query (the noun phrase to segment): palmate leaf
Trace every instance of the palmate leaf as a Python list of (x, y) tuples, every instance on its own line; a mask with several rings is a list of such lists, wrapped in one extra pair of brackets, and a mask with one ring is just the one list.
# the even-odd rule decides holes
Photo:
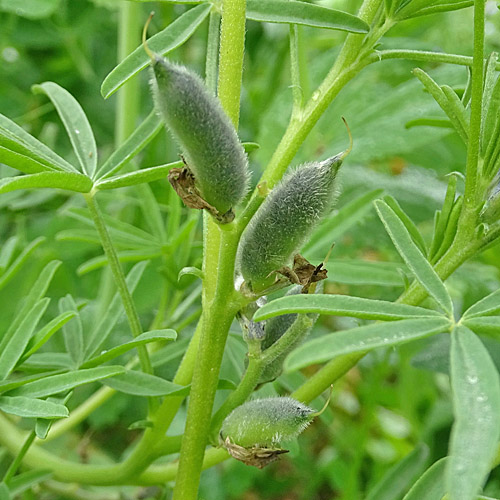
[(343, 295), (317, 294), (302, 294), (281, 297), (262, 306), (254, 315), (254, 322), (285, 314), (296, 313), (311, 313), (353, 317), (362, 319), (390, 321), (421, 317), (440, 317), (439, 313), (429, 309), (390, 302)]
[(301, 24), (314, 27), (340, 30), (357, 33), (367, 33), (370, 27), (361, 19), (351, 14), (344, 12), (308, 3), (291, 0), (247, 0), (247, 7), (246, 14), (247, 18), (258, 21), (278, 23)]
[(492, 462), (496, 455), (500, 433), (500, 379), (496, 368), (485, 347), (476, 335), (465, 326), (459, 325), (453, 330), (450, 357), (452, 390), (455, 421), (452, 429), (447, 470), (447, 490), (452, 500), (469, 500), (477, 495), (490, 470)]
[(392, 209), (385, 202), (377, 201), (375, 203), (377, 211), (384, 225), (396, 248), (405, 262), (420, 283), (427, 291), (451, 317), (453, 313), (453, 305), (451, 299), (445, 286), (431, 265), (413, 241), (404, 224)]
[[(148, 39), (148, 45), (151, 51), (164, 55), (181, 45), (189, 38), (208, 15), (211, 9), (211, 4), (203, 4), (192, 8), (179, 17), (162, 31)], [(103, 82), (101, 89), (101, 93), (106, 99), (111, 95), (128, 80), (140, 71), (149, 65), (150, 59), (141, 45), (136, 49), (108, 74)]]
[(47, 95), (54, 105), (61, 119), (70, 139), (70, 140), (83, 172), (87, 175), (92, 178), (95, 172), (97, 163), (97, 150), (94, 136), (86, 115), (80, 105), (70, 93), (58, 85), (52, 82), (45, 82), (41, 84), (33, 86), (34, 93), (43, 93)]
[(310, 341), (300, 346), (291, 353), (286, 360), (284, 366), (286, 372), (302, 368), (311, 364), (327, 361), (337, 356), (357, 352), (366, 352), (379, 347), (389, 347), (449, 330), (451, 324), (448, 319), (441, 317), (430, 318), (408, 319), (386, 323), (378, 323), (332, 333)]

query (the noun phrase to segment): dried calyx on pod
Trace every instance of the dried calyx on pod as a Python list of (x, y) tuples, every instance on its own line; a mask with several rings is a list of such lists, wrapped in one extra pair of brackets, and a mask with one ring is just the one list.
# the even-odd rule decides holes
[(287, 450), (280, 448), (280, 443), (294, 439), (304, 430), (318, 413), (291, 397), (270, 397), (272, 398), (257, 399), (247, 402), (236, 408), (224, 420), (220, 433), (220, 442), (233, 457), (247, 464), (261, 468), (278, 459), (281, 454), (289, 452)]
[(186, 167), (182, 169), (172, 169), (169, 174), (169, 181), (188, 207), (206, 209), (221, 223), (231, 222), (234, 217), (233, 207), (239, 204), (248, 191), (249, 179), (247, 156), (232, 123), (225, 113), (219, 100), (212, 95), (198, 75), (181, 65), (174, 64), (163, 57), (150, 51), (145, 41), (146, 24), (143, 37), (144, 47), (151, 59), (152, 76), (151, 83), (156, 104), (168, 128), (182, 150), (182, 157)]
[[(350, 151), (351, 145), (348, 150), (321, 162), (308, 163), (300, 166), (284, 177), (282, 181), (274, 188), (253, 217), (242, 236), (238, 256), (239, 266), (247, 287), (254, 293), (262, 292), (274, 284), (277, 274), (285, 275), (291, 282), (301, 283), (299, 273), (313, 266), (297, 253), (316, 225), (329, 213), (336, 199), (337, 186), (336, 177), (343, 160)], [(287, 267), (295, 255), (295, 260), (293, 269)]]

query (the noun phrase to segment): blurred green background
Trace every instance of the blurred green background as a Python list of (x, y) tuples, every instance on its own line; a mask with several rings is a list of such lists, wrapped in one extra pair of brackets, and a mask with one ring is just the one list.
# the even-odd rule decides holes
[[(330, 407), (293, 445), (287, 458), (261, 471), (230, 460), (203, 473), (200, 498), (228, 500), (363, 499), (384, 474), (421, 442), (429, 446), (428, 464), (445, 455), (452, 418), (447, 368), (446, 338), (435, 337), (396, 349), (379, 350), (366, 357), (336, 385)], [(406, 123), (418, 117), (442, 117), (439, 108), (410, 72), (416, 65), (428, 71), (439, 83), (463, 89), (468, 76), (465, 68), (395, 60), (372, 64), (348, 84), (306, 140), (292, 164), (328, 157), (346, 148), (347, 136), (340, 117), (346, 117), (354, 138), (354, 149), (343, 166), (339, 207), (378, 187), (396, 198), (428, 239), (431, 235), (434, 213), (444, 198), (447, 173), (464, 170), (466, 149), (452, 130), (425, 127), (405, 128)], [(31, 85), (52, 80), (71, 92), (84, 108), (95, 133), (101, 158), (106, 158), (115, 147), (117, 94), (105, 101), (100, 94), (101, 81), (117, 63), (117, 33), (120, 14), (126, 2), (115, 0), (0, 0), (0, 111), (67, 158), (71, 158), (71, 146), (54, 109), (44, 96), (31, 94)], [(71, 210), (83, 206), (79, 196), (71, 197), (52, 190), (10, 192), (0, 197), (0, 242), (17, 235), (19, 248), (41, 235), (48, 237), (22, 272), (0, 294), (2, 309), (0, 328), (4, 331), (37, 272), (54, 257), (63, 261), (49, 292), (56, 299), (70, 292), (81, 306), (83, 320), (89, 322), (105, 308), (112, 292), (102, 268), (78, 274), (79, 266), (102, 253), (98, 245), (64, 238), (64, 231), (86, 228)], [(289, 72), (288, 26), (247, 22), (240, 133), (242, 140), (257, 142), (261, 148), (249, 156), (256, 180), (268, 161), (288, 123), (292, 101)], [(372, 208), (335, 243), (327, 291), (393, 300), (403, 291), (404, 281), (400, 261)], [(191, 232), (193, 244), (189, 253), (169, 255), (167, 261), (153, 258), (134, 296), (145, 325), (154, 321), (161, 295), (158, 274), (171, 290), (167, 297), (168, 319), (179, 327), (181, 339), (190, 337), (199, 309), (199, 288), (192, 276), (176, 282), (176, 274), (183, 266), (200, 264), (201, 226), (198, 221)], [(143, 417), (144, 407), (140, 399), (119, 394), (94, 413), (78, 430), (49, 444), (55, 453), (78, 460), (118, 459), (139, 432), (127, 430), (129, 424)], [(414, 19), (395, 27), (382, 41), (382, 48), (410, 48), (472, 55), (472, 10), (465, 10)], [(500, 286), (500, 255), (494, 247), (459, 270), (448, 282), (458, 312)], [(309, 95), (331, 67), (345, 33), (303, 27), (305, 57), (308, 62)], [(94, 498), (107, 499), (169, 498), (169, 488), (117, 488), (65, 491), (60, 483), (49, 483), (46, 488), (24, 493), (26, 499)], [(149, 232), (141, 205), (142, 190), (127, 188), (100, 195), (107, 214)], [(207, 29), (206, 21), (187, 43), (169, 55), (203, 74)], [(177, 160), (178, 152), (166, 132), (158, 135), (136, 160), (137, 169)], [(156, 10), (150, 34), (168, 25), (190, 6), (150, 2), (138, 5), (137, 33), (151, 10)], [(242, 371), (245, 349), (235, 324), (223, 368), (223, 377), (237, 381)], [(487, 2), (487, 52), (500, 49), (500, 16), (495, 2)], [(172, 191), (165, 179), (150, 184), (165, 223), (171, 217)], [(287, 374), (262, 390), (262, 394), (285, 393), (300, 383), (309, 373)], [(153, 109), (146, 72), (139, 73), (140, 120)], [(313, 335), (356, 325), (351, 319), (323, 318)], [(325, 0), (317, 3), (355, 13), (360, 1)], [(171, 379), (181, 353), (181, 348), (159, 367), (161, 375)], [(500, 497), (500, 474), (494, 471), (485, 492)], [(84, 401), (95, 387), (80, 389), (71, 404)], [(308, 257), (321, 261), (332, 242), (328, 242)], [(486, 342), (494, 359), (500, 361), (500, 343)], [(115, 341), (129, 335), (123, 322), (114, 331)], [(13, 175), (13, 170), (0, 164), (0, 177)], [(182, 413), (174, 424), (173, 434), (182, 431)], [(0, 451), (0, 467), (7, 467), (10, 458)], [(56, 336), (48, 349), (62, 350)], [(187, 306), (172, 320), (180, 303)], [(195, 299), (192, 303), (183, 302), (191, 293)], [(181, 324), (191, 314), (194, 319)]]

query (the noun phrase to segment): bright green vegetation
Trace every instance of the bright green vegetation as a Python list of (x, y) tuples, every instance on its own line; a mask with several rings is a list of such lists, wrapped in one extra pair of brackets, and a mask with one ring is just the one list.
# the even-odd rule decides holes
[[(30, 0), (17, 3), (0, 0), (0, 229), (0, 500), (223, 499), (470, 500), (500, 497), (500, 376), (500, 260), (499, 253), (500, 83), (497, 53), (500, 17), (495, 3), (482, 0), (257, 0), (113, 1)], [(182, 152), (198, 190), (225, 218), (185, 206), (166, 178), (183, 167)], [(149, 56), (141, 42), (142, 28), (152, 7), (157, 11), (149, 29), (148, 48), (174, 62), (156, 68), (158, 113), (150, 91)], [(347, 148), (342, 116), (353, 135), (353, 148), (340, 169), (327, 160)], [(333, 395), (322, 414), (317, 413), (333, 383)], [(320, 165), (329, 169), (316, 184)], [(170, 86), (172, 74), (184, 84)], [(281, 440), (291, 452), (282, 456)]]

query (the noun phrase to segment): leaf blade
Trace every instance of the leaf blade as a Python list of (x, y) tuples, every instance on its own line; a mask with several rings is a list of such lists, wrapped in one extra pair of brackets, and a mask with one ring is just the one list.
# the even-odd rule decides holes
[[(164, 55), (181, 45), (189, 38), (208, 15), (212, 6), (204, 3), (189, 10), (179, 17), (163, 30), (152, 37), (148, 41), (148, 45), (151, 51)], [(109, 73), (104, 80), (101, 87), (101, 93), (105, 99), (111, 95), (129, 79), (143, 69), (149, 64), (150, 60), (143, 47), (141, 46), (136, 49)]]
[(341, 295), (315, 294), (300, 294), (285, 296), (274, 300), (261, 307), (254, 315), (254, 321), (260, 321), (284, 314), (297, 313), (311, 313), (354, 317), (362, 319), (390, 321), (427, 316), (440, 316), (440, 314), (433, 310), (386, 301)]
[(485, 347), (476, 335), (465, 326), (459, 325), (453, 330), (450, 355), (452, 392), (455, 421), (452, 429), (450, 445), (449, 460), (447, 467), (447, 488), (451, 498), (458, 500), (467, 500), (476, 496), (490, 470), (490, 466), (495, 456), (500, 433), (500, 379), (495, 366)]
[(395, 246), (401, 256), (420, 283), (427, 291), (451, 317), (453, 313), (453, 305), (449, 294), (445, 286), (431, 265), (413, 241), (404, 224), (392, 209), (386, 203), (379, 200), (375, 202), (376, 210)]
[(41, 84), (33, 86), (34, 93), (43, 93), (47, 95), (54, 105), (68, 134), (75, 153), (78, 159), (83, 172), (92, 178), (95, 172), (97, 163), (97, 149), (94, 135), (89, 122), (83, 110), (80, 105), (76, 100), (67, 90), (52, 82), (45, 82)]
[(285, 371), (293, 371), (315, 363), (327, 361), (336, 356), (357, 352), (365, 352), (379, 347), (395, 345), (442, 332), (450, 327), (450, 322), (444, 318), (421, 318), (419, 319), (409, 319), (387, 323), (378, 323), (332, 333), (310, 341), (300, 346), (291, 353), (287, 358), (284, 365)]
[(0, 410), (6, 413), (13, 414), (22, 417), (31, 418), (35, 417), (48, 418), (58, 418), (67, 417), (69, 414), (68, 409), (63, 405), (58, 404), (38, 399), (19, 396), (0, 396)]
[(357, 33), (367, 33), (369, 30), (369, 26), (359, 18), (345, 12), (315, 5), (291, 0), (267, 0), (264, 2), (257, 0), (247, 0), (247, 18), (258, 21), (277, 23), (300, 24), (314, 27), (332, 29), (352, 32)]

